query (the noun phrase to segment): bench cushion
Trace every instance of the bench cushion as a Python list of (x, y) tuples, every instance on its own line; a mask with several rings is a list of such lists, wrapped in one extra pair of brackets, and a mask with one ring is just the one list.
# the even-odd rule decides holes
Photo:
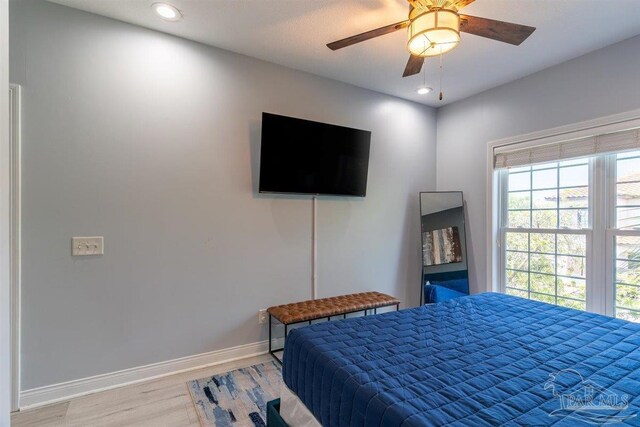
[(358, 311), (399, 304), (400, 302), (397, 298), (378, 292), (366, 292), (299, 302), (276, 306), (268, 308), (268, 313), (284, 324), (290, 324)]

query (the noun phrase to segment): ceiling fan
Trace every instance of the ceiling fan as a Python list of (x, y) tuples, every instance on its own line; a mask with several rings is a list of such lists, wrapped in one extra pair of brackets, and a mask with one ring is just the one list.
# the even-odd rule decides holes
[(409, 0), (409, 19), (326, 44), (332, 50), (336, 50), (403, 29), (408, 27), (408, 40), (407, 49), (411, 55), (403, 73), (403, 78), (420, 73), (425, 57), (441, 55), (455, 48), (460, 42), (460, 32), (467, 33), (515, 45), (519, 45), (535, 31), (535, 27), (522, 25), (501, 21), (459, 14), (459, 10), (476, 0)]

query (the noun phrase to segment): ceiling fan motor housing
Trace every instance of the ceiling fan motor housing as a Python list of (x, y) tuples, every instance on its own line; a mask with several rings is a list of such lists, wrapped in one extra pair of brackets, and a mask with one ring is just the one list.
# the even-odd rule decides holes
[(440, 8), (433, 8), (427, 9), (411, 7), (409, 17), (410, 23), (408, 29), (408, 42), (407, 46), (410, 53), (416, 56), (425, 57), (436, 56), (448, 52), (456, 47), (460, 41), (460, 18), (455, 8), (450, 9)]

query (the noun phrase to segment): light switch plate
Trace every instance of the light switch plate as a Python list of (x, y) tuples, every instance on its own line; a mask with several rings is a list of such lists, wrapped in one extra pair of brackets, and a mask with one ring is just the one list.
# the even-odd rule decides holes
[(72, 256), (85, 256), (104, 255), (104, 236), (94, 236), (92, 237), (72, 237)]

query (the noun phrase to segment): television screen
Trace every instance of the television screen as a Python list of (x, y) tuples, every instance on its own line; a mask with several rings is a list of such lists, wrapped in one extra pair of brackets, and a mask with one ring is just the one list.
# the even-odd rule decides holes
[(366, 196), (366, 190), (371, 132), (268, 113), (263, 113), (261, 147), (259, 189), (260, 193), (289, 193), (323, 195)]

